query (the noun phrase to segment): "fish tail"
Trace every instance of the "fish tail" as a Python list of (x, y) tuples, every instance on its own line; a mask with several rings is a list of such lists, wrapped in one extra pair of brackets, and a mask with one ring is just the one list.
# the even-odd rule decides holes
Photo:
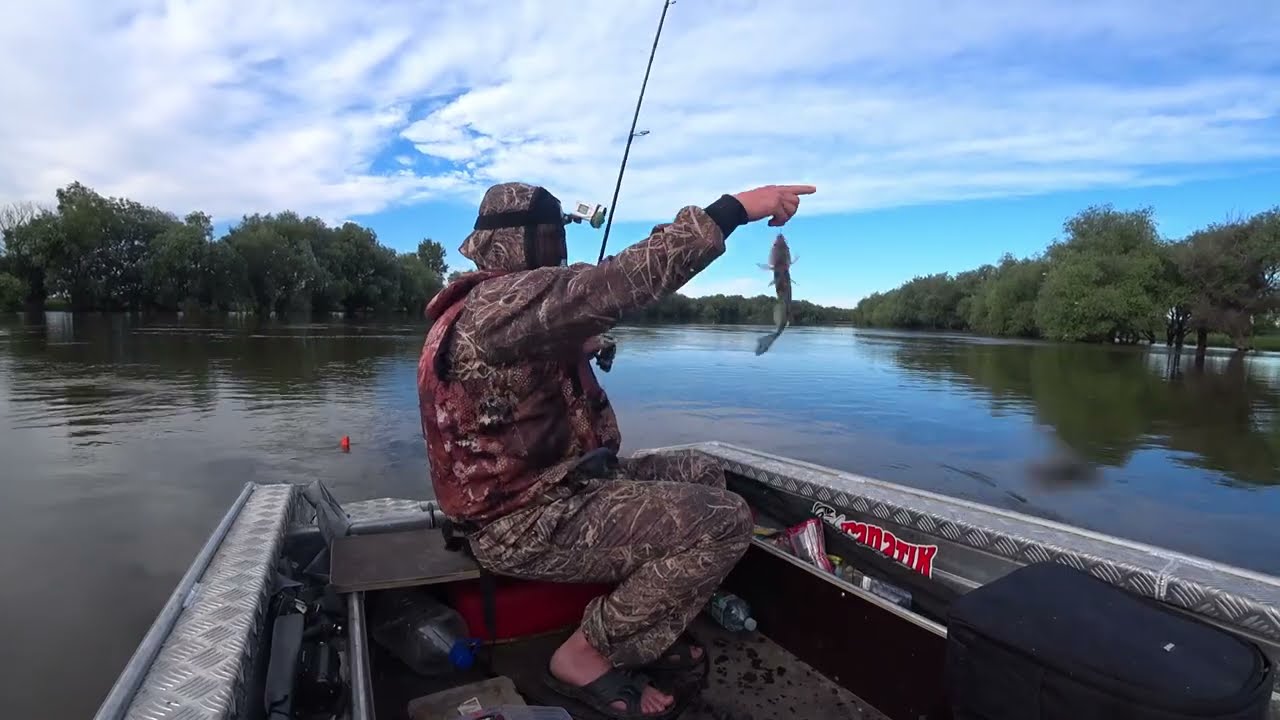
[(759, 356), (768, 351), (771, 346), (778, 336), (778, 333), (770, 333), (759, 338), (757, 344), (755, 355)]

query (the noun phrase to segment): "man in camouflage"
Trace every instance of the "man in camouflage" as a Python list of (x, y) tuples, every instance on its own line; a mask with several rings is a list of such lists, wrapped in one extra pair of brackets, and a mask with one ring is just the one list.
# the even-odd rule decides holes
[(566, 266), (565, 223), (558, 200), (544, 189), (519, 182), (494, 185), (483, 198), (474, 230), (460, 249), (478, 268), (454, 280), (427, 307), (430, 328), (417, 371), (420, 403), (434, 489), (442, 508), (467, 535), (478, 562), (494, 573), (531, 579), (619, 583), (612, 592), (587, 606), (580, 628), (555, 652), (549, 668), (552, 685), (612, 715), (662, 715), (674, 701), (624, 669), (694, 661), (703, 651), (682, 640), (682, 632), (749, 545), (753, 521), (744, 500), (727, 489), (719, 466), (694, 453), (619, 459), (620, 438), (614, 413), (590, 366), (592, 356), (606, 370), (615, 348), (604, 333), (624, 314), (673, 293), (725, 251), (725, 240), (737, 226), (769, 216), (774, 227), (788, 222), (812, 186), (768, 186), (719, 199), (705, 208), (685, 206), (671, 223), (656, 226), (648, 238), (600, 264)]

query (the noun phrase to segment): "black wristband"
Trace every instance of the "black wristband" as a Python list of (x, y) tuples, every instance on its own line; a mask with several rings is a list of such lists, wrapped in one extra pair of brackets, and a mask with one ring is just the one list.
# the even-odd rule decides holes
[(748, 217), (745, 209), (739, 201), (729, 194), (725, 194), (705, 208), (705, 212), (713, 219), (721, 230), (725, 239), (738, 227), (744, 225), (748, 222)]

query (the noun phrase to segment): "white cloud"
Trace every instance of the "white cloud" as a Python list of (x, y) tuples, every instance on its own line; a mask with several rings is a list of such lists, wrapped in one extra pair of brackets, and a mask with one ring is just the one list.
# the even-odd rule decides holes
[[(48, 0), (6, 4), (0, 11), (0, 77), (5, 78), (0, 125), (0, 200), (41, 199), (72, 179), (179, 211), (202, 207), (222, 220), (247, 212), (292, 208), (333, 218), (358, 215), (429, 198), (453, 198), (470, 203), (492, 182), (518, 178), (546, 184), (564, 199), (608, 199), (661, 4), (589, 0), (473, 0), (452, 3), (386, 2), (371, 6), (333, 0), (250, 2), (246, 0)], [(639, 126), (652, 132), (634, 144), (618, 219), (664, 219), (678, 206), (765, 182), (814, 181), (821, 192), (805, 202), (807, 212), (831, 212), (942, 200), (1179, 181), (1235, 162), (1274, 162), (1280, 155), (1280, 92), (1272, 53), (1280, 41), (1280, 3), (1179, 2), (1088, 0), (1073, 3), (994, 0), (888, 2), (840, 0), (703, 0), (672, 5)]]

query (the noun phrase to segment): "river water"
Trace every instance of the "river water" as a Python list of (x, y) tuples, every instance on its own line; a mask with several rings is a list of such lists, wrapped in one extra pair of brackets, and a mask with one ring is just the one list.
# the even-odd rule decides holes
[[(8, 717), (81, 718), (91, 715), (198, 548), (244, 483), (324, 480), (341, 500), (383, 496), (428, 497), (429, 489), (416, 405), (415, 366), (425, 328), (414, 324), (276, 324), (235, 317), (212, 325), (112, 316), (49, 314), (40, 319), (0, 318), (0, 543), (0, 636), (7, 656), (0, 678), (0, 706)], [(626, 450), (712, 438), (1039, 515), (1280, 575), (1280, 356), (1211, 354), (1205, 370), (1168, 380), (1163, 349), (1071, 346), (852, 329), (789, 329), (764, 357), (751, 354), (760, 328), (622, 328), (616, 367), (601, 377), (618, 411)], [(351, 437), (351, 453), (338, 449), (343, 435)]]

